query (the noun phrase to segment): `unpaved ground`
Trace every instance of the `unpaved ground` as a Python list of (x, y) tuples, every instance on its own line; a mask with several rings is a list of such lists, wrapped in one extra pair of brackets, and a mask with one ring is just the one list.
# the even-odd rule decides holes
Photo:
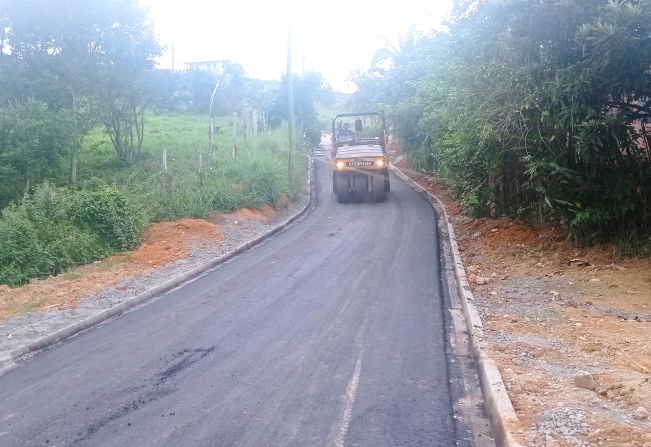
[[(450, 215), (484, 326), (487, 352), (497, 363), (521, 424), (513, 430), (524, 446), (651, 446), (651, 270), (651, 259), (617, 259), (611, 247), (579, 247), (564, 241), (561, 232), (536, 230), (512, 219), (472, 219), (462, 213), (457, 201), (435, 180), (410, 172), (412, 176), (442, 199)], [(402, 169), (409, 168), (403, 161), (398, 163)]]

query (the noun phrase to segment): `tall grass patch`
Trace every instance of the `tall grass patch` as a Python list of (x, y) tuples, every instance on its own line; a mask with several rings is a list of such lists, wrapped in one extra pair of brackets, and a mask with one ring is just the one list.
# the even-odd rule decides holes
[[(204, 116), (184, 115), (150, 115), (147, 120), (144, 151), (131, 163), (119, 162), (106, 135), (98, 128), (87, 138), (80, 162), (79, 184), (73, 189), (47, 182), (39, 185), (27, 199), (3, 209), (0, 219), (0, 283), (15, 286), (26, 283), (29, 279), (61, 273), (74, 265), (85, 264), (117, 252), (131, 249), (139, 244), (145, 227), (149, 222), (187, 217), (205, 218), (213, 211), (227, 212), (240, 208), (255, 208), (298, 196), (304, 191), (307, 165), (307, 153), (303, 148), (295, 153), (292, 173), (288, 171), (287, 127), (259, 133), (257, 137), (246, 136), (242, 131), (235, 138), (236, 152), (233, 157), (230, 120), (221, 117), (216, 124), (220, 130), (215, 146), (209, 147), (207, 141), (207, 120)], [(163, 166), (163, 151), (167, 151), (167, 170)], [(66, 184), (62, 173), (59, 183)]]
[[(255, 208), (264, 205), (275, 205), (280, 198), (294, 198), (304, 190), (304, 182), (296, 181), (298, 177), (305, 178), (306, 162), (296, 163), (290, 180), (287, 164), (287, 128), (260, 133), (257, 137), (248, 137), (239, 133), (236, 139), (236, 154), (233, 158), (231, 140), (222, 137), (218, 139), (216, 148), (200, 145), (193, 148), (185, 147), (167, 151), (167, 172), (162, 167), (162, 148), (151, 149), (153, 156), (145, 157), (141, 162), (123, 168), (109, 180), (122, 186), (139, 198), (151, 221), (174, 219), (182, 217), (206, 217), (212, 211), (228, 212), (240, 208)], [(299, 160), (306, 157), (298, 154)]]

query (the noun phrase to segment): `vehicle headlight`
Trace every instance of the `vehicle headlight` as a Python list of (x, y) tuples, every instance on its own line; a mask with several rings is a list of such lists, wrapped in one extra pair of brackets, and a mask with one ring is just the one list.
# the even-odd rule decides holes
[(336, 162), (336, 166), (338, 169), (342, 169), (345, 165), (346, 164), (342, 161), (338, 161)]
[(381, 160), (381, 159), (377, 161), (377, 166), (381, 167), (384, 166), (384, 160)]

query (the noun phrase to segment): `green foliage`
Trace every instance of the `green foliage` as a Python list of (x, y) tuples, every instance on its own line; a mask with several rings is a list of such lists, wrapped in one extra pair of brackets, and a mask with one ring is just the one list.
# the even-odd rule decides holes
[[(217, 152), (203, 150), (203, 165), (199, 164), (198, 149), (206, 144), (206, 118), (202, 116), (174, 115), (148, 116), (150, 130), (146, 155), (135, 163), (124, 164), (117, 162), (108, 138), (101, 128), (96, 129), (86, 140), (87, 147), (80, 163), (86, 167), (76, 189), (58, 187), (46, 182), (36, 187), (31, 195), (19, 204), (6, 207), (0, 219), (0, 282), (14, 286), (25, 283), (31, 278), (57, 274), (75, 265), (87, 263), (115, 252), (133, 248), (139, 242), (145, 224), (152, 221), (185, 217), (206, 217), (214, 210), (225, 212), (244, 207), (254, 208), (302, 193), (307, 159), (303, 150), (298, 153), (292, 182), (287, 176), (287, 126), (261, 133), (255, 138), (237, 137), (238, 156), (232, 159), (227, 143), (229, 121), (221, 118), (217, 125), (228, 131), (219, 135)], [(164, 146), (168, 151), (168, 172), (161, 171), (161, 151)]]
[[(160, 50), (142, 4), (129, 0), (75, 0), (55, 2), (57, 7), (41, 0), (0, 1), (0, 209), (4, 209), (0, 223), (0, 283), (21, 284), (31, 278), (58, 273), (71, 266), (136, 246), (145, 224), (155, 219), (208, 215), (213, 210), (226, 211), (245, 206), (254, 207), (298, 194), (306, 172), (305, 153), (296, 154), (295, 172), (287, 173), (287, 130), (277, 123), (275, 130), (261, 133), (256, 139), (244, 134), (241, 120), (235, 140), (237, 157), (231, 156), (231, 121), (218, 117), (216, 144), (207, 147), (207, 117), (172, 114), (152, 116), (149, 109), (206, 112), (216, 78), (196, 71), (184, 73), (155, 72), (153, 63)], [(215, 101), (217, 113), (265, 108), (277, 97), (278, 82), (245, 79), (242, 66), (228, 62)], [(301, 131), (318, 142), (320, 128), (310, 112), (325, 88), (319, 75), (311, 75), (298, 82)], [(72, 190), (38, 183), (48, 179), (58, 185), (70, 183)], [(162, 150), (167, 150), (169, 170), (162, 172)], [(311, 90), (317, 79), (318, 91)], [(153, 128), (145, 130), (145, 122)]]
[(79, 225), (72, 217), (77, 197), (75, 192), (62, 188), (57, 188), (48, 183), (44, 183), (35, 189), (34, 194), (20, 205), (13, 205), (3, 210), (0, 220), (0, 283), (16, 286), (25, 283), (31, 278), (57, 274), (74, 265), (87, 263), (110, 254), (112, 250), (100, 237), (89, 229)]
[(46, 104), (31, 100), (23, 104), (12, 105), (0, 110), (0, 178), (2, 182), (0, 186), (0, 207), (30, 191), (32, 185), (55, 170), (59, 159), (65, 152), (70, 142), (69, 136), (73, 125), (71, 115), (65, 111), (55, 111), (48, 108)]
[(243, 207), (256, 208), (266, 204), (274, 204), (281, 195), (289, 196), (287, 181), (286, 165), (277, 162), (268, 163), (253, 156), (240, 159), (222, 167), (217, 164), (206, 166), (201, 171), (178, 166), (168, 172), (150, 177), (141, 187), (149, 185), (153, 188), (148, 196), (147, 208), (153, 220), (169, 220), (182, 217), (206, 218), (212, 211), (228, 212)]
[[(259, 133), (257, 137), (246, 137), (243, 131), (236, 137), (237, 157), (232, 159), (230, 135), (231, 120), (221, 116), (216, 124), (221, 130), (216, 143), (216, 150), (207, 149), (206, 117), (197, 115), (163, 114), (147, 116), (149, 131), (143, 148), (146, 153), (136, 162), (124, 165), (116, 162), (106, 135), (99, 129), (89, 136), (86, 144), (94, 150), (93, 157), (83, 157), (80, 162), (89, 175), (81, 177), (82, 186), (94, 181), (92, 177), (100, 177), (107, 183), (119, 186), (138, 199), (150, 219), (157, 220), (189, 216), (196, 217), (205, 217), (213, 210), (228, 211), (243, 207), (253, 207), (265, 204), (274, 204), (276, 199), (282, 196), (296, 196), (301, 190), (295, 186), (303, 183), (289, 183), (287, 169), (287, 126)], [(161, 172), (161, 158), (163, 148), (167, 150), (168, 172)], [(305, 179), (305, 163), (297, 163), (295, 174), (297, 178)], [(198, 164), (201, 152), (203, 165)]]
[(83, 191), (77, 195), (72, 213), (73, 220), (81, 226), (86, 228), (100, 237), (103, 242), (113, 250), (127, 250), (135, 247), (140, 241), (146, 223), (145, 216), (139, 207), (122, 192), (113, 187), (104, 187), (97, 190)]
[(454, 185), (467, 208), (478, 214), (530, 214), (539, 222), (558, 222), (566, 226), (573, 240), (590, 243), (612, 240), (630, 240), (632, 234), (643, 242), (651, 232), (651, 123), (651, 4), (648, 0), (541, 2), (537, 0), (523, 0), (515, 2), (457, 2), (448, 32), (419, 36), (408, 32), (398, 48), (388, 47), (378, 52), (378, 64), (356, 77), (359, 89), (352, 100), (385, 108), (394, 132), (406, 146), (408, 156), (421, 169), (432, 171)]
[[(88, 124), (101, 117), (110, 133), (118, 157), (129, 159), (139, 150), (142, 143), (142, 109), (151, 102), (152, 95), (154, 58), (159, 55), (160, 49), (147, 18), (147, 12), (139, 3), (128, 0), (73, 0), (56, 3), (56, 7), (40, 0), (25, 0), (20, 2), (3, 2), (3, 18), (6, 22), (3, 41), (11, 50), (0, 62), (0, 80), (0, 87), (6, 86), (15, 88), (1, 97), (2, 103), (35, 97), (55, 109), (68, 109), (74, 114), (75, 125), (72, 131), (75, 143), (72, 147), (72, 155), (76, 158), (79, 142), (92, 126)], [(98, 116), (99, 107), (80, 108), (83, 99), (99, 105), (104, 112)]]
[(614, 218), (602, 209), (588, 208), (577, 212), (575, 216), (570, 223), (570, 229), (573, 236), (578, 241), (591, 244), (607, 241), (612, 237)]
[[(324, 104), (330, 104), (334, 99), (331, 88), (319, 73), (313, 72), (308, 72), (300, 76), (294, 76), (293, 83), (294, 89), (294, 107), (297, 126), (310, 144), (314, 147), (318, 145), (320, 141), (322, 126), (319, 120), (317, 105)], [(282, 122), (287, 120), (288, 114), (287, 76), (284, 76), (281, 82), (281, 88), (274, 92), (267, 110), (269, 121), (272, 127), (279, 127)]]
[(223, 61), (223, 70), (219, 74), (202, 70), (198, 68), (182, 71), (157, 70), (154, 74), (151, 87), (154, 93), (152, 105), (158, 110), (207, 114), (209, 112), (211, 96), (215, 86), (219, 81), (219, 87), (216, 92), (213, 105), (213, 111), (216, 116), (229, 115), (235, 112), (240, 112), (245, 105), (254, 106), (261, 110), (266, 106), (266, 99), (270, 91), (278, 89), (279, 81), (266, 81), (254, 79), (245, 76), (243, 66), (230, 61)]
[[(171, 219), (187, 216), (206, 218), (211, 211), (228, 212), (242, 207), (256, 208), (266, 204), (275, 204), (280, 197), (290, 197), (296, 195), (299, 191), (290, 187), (285, 159), (286, 152), (275, 153), (273, 148), (281, 145), (286, 146), (286, 133), (275, 138), (263, 133), (261, 138), (265, 145), (243, 144), (236, 159), (216, 160), (210, 163), (208, 158), (203, 168), (186, 164), (174, 162), (167, 173), (154, 174), (138, 186), (150, 190), (147, 200), (151, 216), (154, 220)], [(304, 179), (305, 170), (302, 165), (301, 175)]]

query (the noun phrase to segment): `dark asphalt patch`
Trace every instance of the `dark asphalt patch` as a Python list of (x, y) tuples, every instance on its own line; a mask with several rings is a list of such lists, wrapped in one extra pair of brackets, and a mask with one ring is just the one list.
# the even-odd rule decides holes
[[(77, 437), (72, 441), (72, 445), (77, 445), (87, 440), (100, 430), (107, 425), (132, 413), (160, 399), (173, 393), (175, 389), (171, 387), (161, 387), (164, 383), (176, 377), (183, 372), (187, 370), (210, 354), (215, 351), (215, 345), (208, 348), (185, 349), (172, 354), (173, 364), (156, 375), (157, 380), (147, 380), (145, 385), (137, 387), (128, 387), (121, 393), (130, 396), (139, 391), (141, 395), (127, 403), (121, 405), (107, 415), (91, 422), (77, 432)], [(126, 426), (131, 427), (130, 421)], [(170, 412), (170, 416), (175, 414)]]
[(174, 354), (173, 355), (174, 358), (179, 358), (172, 365), (160, 373), (158, 375), (161, 383), (176, 376), (180, 373), (190, 368), (195, 364), (210, 354), (215, 350), (215, 346), (203, 349), (202, 348), (196, 349), (185, 349)]

